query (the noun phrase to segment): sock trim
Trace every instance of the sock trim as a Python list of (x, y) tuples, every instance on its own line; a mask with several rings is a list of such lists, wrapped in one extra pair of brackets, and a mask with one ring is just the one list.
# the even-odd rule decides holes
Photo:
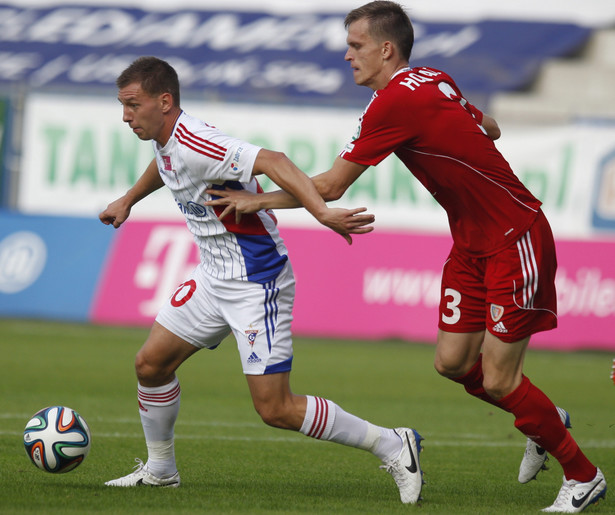
[(138, 399), (141, 404), (147, 404), (161, 406), (166, 406), (172, 404), (178, 400), (181, 392), (179, 381), (176, 377), (171, 383), (160, 387), (145, 387), (139, 384), (138, 387)]

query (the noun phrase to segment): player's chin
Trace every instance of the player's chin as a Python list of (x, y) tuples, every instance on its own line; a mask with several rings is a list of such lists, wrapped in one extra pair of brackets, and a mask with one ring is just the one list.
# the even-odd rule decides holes
[(134, 130), (133, 128), (133, 133), (140, 139), (146, 141), (152, 139), (143, 129), (139, 128), (135, 128)]

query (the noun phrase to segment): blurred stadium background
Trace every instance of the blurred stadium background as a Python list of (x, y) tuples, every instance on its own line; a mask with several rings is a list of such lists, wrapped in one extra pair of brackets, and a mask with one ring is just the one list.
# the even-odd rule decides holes
[[(228, 133), (285, 152), (310, 175), (324, 170), (352, 135), (371, 91), (355, 86), (344, 58), (345, 47), (344, 14), (364, 1), (280, 0), (212, 2), (208, 0), (108, 2), (101, 0), (57, 2), (24, 0), (0, 4), (0, 317), (53, 319), (124, 325), (149, 326), (158, 307), (199, 258), (172, 198), (162, 190), (135, 208), (132, 220), (117, 232), (99, 223), (96, 214), (132, 184), (151, 157), (151, 146), (141, 142), (123, 126), (113, 80), (138, 55), (156, 55), (169, 60), (181, 73), (183, 108)], [(414, 21), (417, 36), (411, 64), (428, 64), (451, 73), (470, 101), (495, 116), (504, 131), (499, 146), (517, 174), (544, 203), (558, 242), (560, 329), (536, 336), (534, 346), (562, 350), (585, 348), (615, 350), (615, 93), (615, 3), (610, 0), (514, 1), (403, 1)], [(450, 245), (444, 213), (391, 157), (366, 173), (339, 203), (347, 207), (366, 206), (377, 216), (377, 230), (349, 247), (338, 237), (321, 228), (300, 210), (277, 213), (298, 278), (294, 331), (297, 335), (371, 339), (390, 337), (431, 342), (435, 336), (440, 268)]]

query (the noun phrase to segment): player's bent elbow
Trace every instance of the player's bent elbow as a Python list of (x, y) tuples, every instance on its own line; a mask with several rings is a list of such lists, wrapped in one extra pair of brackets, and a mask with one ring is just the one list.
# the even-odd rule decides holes
[(501, 135), (501, 131), (497, 122), (495, 119), (487, 115), (484, 115), (482, 125), (487, 135), (491, 140), (495, 140), (499, 139)]
[(494, 141), (500, 138), (501, 134), (501, 129), (500, 131), (499, 127), (495, 127), (495, 128), (488, 131), (488, 135), (490, 138), (490, 139)]
[(253, 172), (255, 175), (262, 174), (266, 175), (271, 178), (272, 172), (275, 170), (280, 170), (283, 166), (287, 165), (290, 160), (283, 152), (274, 151), (266, 149), (261, 149), (258, 153), (254, 165)]
[(343, 191), (331, 190), (327, 190), (325, 191), (319, 192), (324, 200), (327, 202), (339, 200), (342, 196), (344, 192)]
[(318, 191), (321, 196), (326, 202), (338, 200), (342, 197), (345, 192), (347, 188), (342, 185), (327, 181), (327, 183), (321, 180), (314, 183)]

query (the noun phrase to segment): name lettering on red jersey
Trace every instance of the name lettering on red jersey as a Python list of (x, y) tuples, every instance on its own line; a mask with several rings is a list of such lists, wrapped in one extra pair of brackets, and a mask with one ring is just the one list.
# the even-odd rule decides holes
[(415, 73), (410, 73), (400, 81), (400, 85), (404, 86), (408, 88), (413, 91), (422, 84), (428, 82), (433, 82), (433, 78), (441, 74), (430, 70), (422, 69)]

